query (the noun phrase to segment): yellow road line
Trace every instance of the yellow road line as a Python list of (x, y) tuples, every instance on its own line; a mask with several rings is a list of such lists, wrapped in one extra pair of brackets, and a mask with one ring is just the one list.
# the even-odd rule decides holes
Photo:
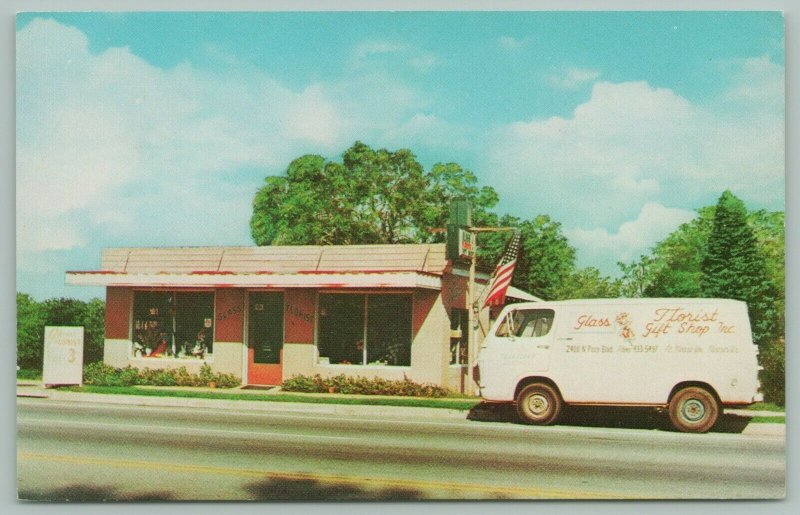
[(581, 499), (646, 499), (644, 497), (598, 492), (517, 487), (454, 483), (431, 481), (337, 475), (327, 475), (251, 469), (246, 469), (149, 461), (129, 460), (20, 452), (16, 455), (18, 460), (56, 462), (86, 465), (101, 465), (114, 467), (148, 469), (164, 471), (191, 473), (221, 474), (231, 476), (286, 479), (291, 480), (307, 480), (330, 483), (348, 484), (361, 487), (365, 484), (395, 488), (402, 487), (424, 490), (428, 489), (472, 492), (499, 495), (511, 495), (515, 497), (530, 499), (536, 498)]

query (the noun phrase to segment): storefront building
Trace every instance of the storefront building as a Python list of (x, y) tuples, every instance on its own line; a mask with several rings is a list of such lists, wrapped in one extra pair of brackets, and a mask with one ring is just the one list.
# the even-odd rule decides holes
[[(68, 285), (106, 286), (106, 325), (104, 361), (111, 366), (158, 369), (186, 367), (192, 373), (207, 363), (214, 371), (233, 374), (249, 385), (275, 385), (295, 375), (349, 375), (432, 383), (463, 391), (466, 374), (468, 326), (466, 268), (445, 259), (445, 244), (403, 245), (132, 248), (104, 249), (99, 271), (67, 272)], [(512, 287), (508, 296), (521, 300), (539, 300)], [(476, 291), (481, 292), (489, 276), (479, 273)], [(489, 324), (488, 310), (481, 310), (481, 323), (484, 328)]]

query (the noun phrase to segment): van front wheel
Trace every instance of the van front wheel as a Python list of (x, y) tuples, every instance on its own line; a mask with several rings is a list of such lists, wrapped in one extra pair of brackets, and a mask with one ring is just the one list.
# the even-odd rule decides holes
[(517, 413), (522, 421), (529, 424), (542, 425), (548, 425), (554, 423), (560, 415), (563, 403), (557, 391), (549, 385), (541, 383), (536, 383), (525, 386), (518, 394), (516, 400)]
[(719, 414), (719, 407), (715, 397), (705, 389), (698, 387), (688, 387), (680, 390), (672, 397), (669, 406), (669, 417), (672, 424), (676, 429), (683, 432), (704, 433), (710, 430), (717, 421)]

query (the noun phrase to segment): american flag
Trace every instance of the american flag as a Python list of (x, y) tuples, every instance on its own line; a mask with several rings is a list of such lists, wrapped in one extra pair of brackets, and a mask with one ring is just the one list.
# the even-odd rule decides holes
[(488, 295), (484, 303), (484, 307), (489, 306), (498, 306), (504, 303), (507, 290), (510, 284), (516, 264), (520, 243), (520, 231), (515, 231), (513, 236), (509, 242), (492, 276)]

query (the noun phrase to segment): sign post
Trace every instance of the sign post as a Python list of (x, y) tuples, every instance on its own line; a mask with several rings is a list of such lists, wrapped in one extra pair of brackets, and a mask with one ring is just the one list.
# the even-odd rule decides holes
[(42, 377), (44, 386), (59, 385), (82, 385), (84, 327), (45, 326), (43, 370)]

